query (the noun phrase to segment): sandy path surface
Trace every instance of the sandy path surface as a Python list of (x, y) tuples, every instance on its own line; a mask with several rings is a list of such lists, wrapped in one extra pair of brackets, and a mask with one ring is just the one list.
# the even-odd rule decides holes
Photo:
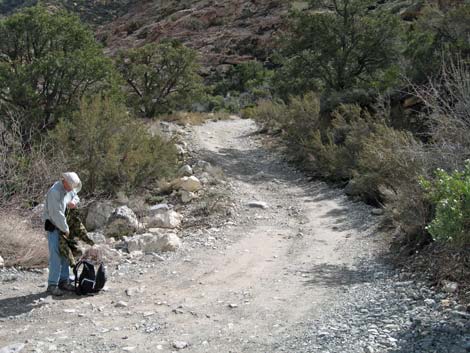
[[(257, 127), (250, 120), (227, 120), (193, 128), (191, 142), (198, 157), (210, 162), (224, 171), (237, 212), (233, 221), (214, 230), (220, 246), (212, 248), (183, 248), (177, 255), (163, 262), (153, 262), (146, 259), (128, 260), (110, 270), (109, 291), (93, 297), (68, 296), (57, 300), (43, 295), (46, 274), (36, 273), (21, 274), (11, 281), (5, 280), (0, 284), (0, 348), (13, 343), (26, 343), (23, 352), (130, 352), (176, 352), (179, 340), (188, 344), (184, 352), (273, 352), (283, 338), (301, 322), (313, 319), (333, 302), (341, 288), (338, 284), (345, 279), (358, 258), (367, 256), (374, 223), (366, 206), (349, 202), (339, 191), (330, 189), (321, 182), (309, 182), (277, 157), (265, 151), (255, 133)], [(266, 202), (267, 208), (248, 207), (248, 203), (254, 201)], [(117, 301), (126, 301), (127, 307), (115, 307)], [(125, 293), (130, 288), (130, 296)]]

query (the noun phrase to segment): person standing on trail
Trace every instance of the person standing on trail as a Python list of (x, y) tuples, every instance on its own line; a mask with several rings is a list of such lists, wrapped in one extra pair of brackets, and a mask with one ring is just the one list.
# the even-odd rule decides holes
[(66, 217), (66, 208), (75, 209), (79, 201), (77, 194), (81, 189), (82, 184), (77, 174), (73, 172), (62, 173), (61, 179), (53, 184), (47, 193), (45, 200), (43, 219), (47, 233), (49, 256), (49, 269), (47, 293), (57, 296), (63, 295), (65, 291), (74, 291), (74, 286), (70, 283), (69, 276), (69, 268), (70, 264), (68, 258), (62, 255), (60, 249), (60, 237), (68, 238), (70, 229)]

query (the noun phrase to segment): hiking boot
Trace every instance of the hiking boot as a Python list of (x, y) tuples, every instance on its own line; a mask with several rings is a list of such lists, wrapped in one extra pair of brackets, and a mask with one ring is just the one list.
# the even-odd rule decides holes
[(64, 295), (64, 292), (56, 285), (48, 285), (46, 292), (54, 296), (60, 296)]
[(74, 292), (75, 290), (75, 288), (73, 284), (72, 284), (68, 281), (60, 281), (58, 285), (58, 287), (60, 290)]

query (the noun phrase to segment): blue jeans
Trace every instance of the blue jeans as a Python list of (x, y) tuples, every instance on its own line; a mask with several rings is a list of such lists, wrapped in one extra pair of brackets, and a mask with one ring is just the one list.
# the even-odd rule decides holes
[(57, 229), (52, 232), (47, 232), (48, 245), (49, 253), (49, 268), (48, 285), (58, 285), (59, 281), (69, 281), (69, 260), (65, 257), (61, 256), (59, 248), (59, 232)]

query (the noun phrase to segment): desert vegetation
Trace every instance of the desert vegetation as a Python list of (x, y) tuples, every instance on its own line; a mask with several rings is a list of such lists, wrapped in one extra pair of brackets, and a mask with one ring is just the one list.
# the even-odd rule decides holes
[(470, 242), (466, 206), (468, 202), (467, 190), (470, 186), (468, 176), (469, 94), (469, 5), (461, 4), (449, 9), (426, 5), (415, 18), (401, 21), (397, 15), (371, 2), (359, 0), (334, 0), (324, 2), (312, 1), (306, 9), (291, 11), (287, 28), (282, 37), (278, 60), (279, 66), (274, 72), (271, 88), (274, 98), (259, 101), (257, 105), (244, 110), (244, 115), (256, 119), (269, 132), (281, 134), (294, 160), (313, 175), (345, 186), (348, 194), (385, 209), (391, 224), (398, 228), (406, 244), (421, 245), (433, 241), (465, 248)]

